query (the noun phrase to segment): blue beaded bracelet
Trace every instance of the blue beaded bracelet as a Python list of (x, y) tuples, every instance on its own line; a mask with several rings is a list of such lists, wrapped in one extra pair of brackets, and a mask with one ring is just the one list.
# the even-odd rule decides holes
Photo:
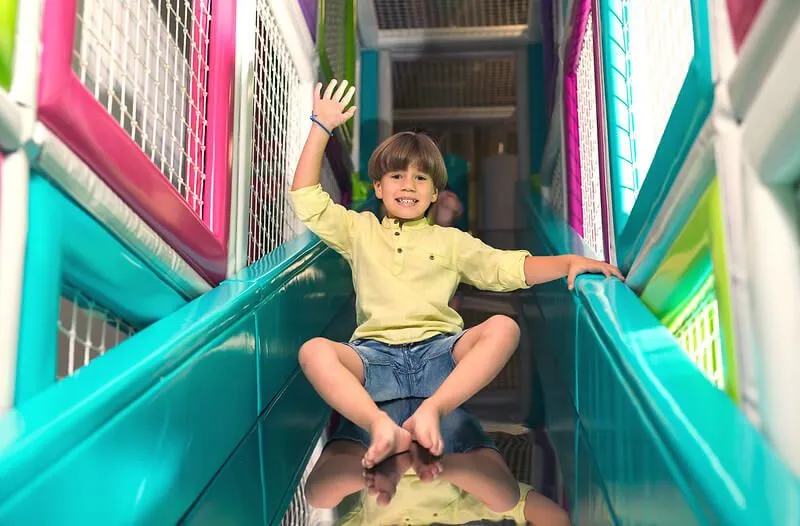
[(333, 132), (330, 130), (323, 124), (318, 120), (314, 114), (310, 115), (310, 120), (315, 123), (319, 126), (329, 134), (329, 136), (333, 136)]

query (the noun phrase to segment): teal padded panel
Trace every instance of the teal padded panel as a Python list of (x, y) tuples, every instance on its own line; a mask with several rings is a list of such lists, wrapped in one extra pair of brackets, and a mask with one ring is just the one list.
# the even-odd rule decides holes
[[(271, 308), (266, 300), (277, 294), (302, 294), (304, 298), (289, 303), (304, 307), (291, 319), (293, 331), (321, 334), (337, 313), (334, 306), (346, 301), (353, 288), (348, 277), (330, 274), (340, 267), (315, 236), (307, 235), (275, 252), (288, 258), (267, 267), (263, 261), (144, 330), (81, 370), (77, 375), (56, 384), (0, 419), (0, 521), (21, 516), (48, 519), (43, 501), (52, 502), (55, 487), (102, 488), (71, 500), (67, 491), (57, 496), (60, 525), (101, 517), (106, 522), (138, 520), (173, 522), (187, 511), (255, 424), (259, 413), (258, 346), (256, 324), (259, 307)], [(287, 411), (292, 411), (307, 395), (294, 393), (286, 402)], [(87, 508), (88, 497), (103, 499), (103, 505)], [(302, 276), (303, 287), (285, 286), (296, 276)], [(112, 472), (102, 466), (116, 467), (114, 463), (126, 463), (124, 468)], [(286, 492), (293, 488), (292, 480), (282, 480)], [(276, 422), (294, 425), (288, 417)], [(294, 447), (309, 447), (310, 441)]]
[(568, 382), (556, 362), (556, 357), (559, 353), (558, 349), (544, 349), (545, 341), (541, 336), (548, 333), (547, 325), (535, 294), (532, 289), (521, 294), (524, 319), (529, 331), (534, 359), (531, 361), (536, 370), (532, 373), (540, 378), (542, 386), (541, 394), (543, 398), (545, 423), (551, 443), (556, 451), (559, 462), (559, 469), (564, 480), (568, 506), (576, 501), (575, 472), (575, 443), (577, 419), (573, 397), (568, 388)]
[[(189, 358), (84, 439), (73, 443), (69, 453), (54, 462), (0, 505), (0, 524), (49, 524), (124, 523), (151, 524), (155, 522), (173, 523), (178, 520), (247, 432), (255, 417), (254, 411), (256, 394), (254, 323), (253, 316), (247, 316), (228, 329), (217, 339)], [(80, 382), (80, 378), (72, 377), (63, 382)], [(122, 345), (115, 350), (118, 355), (126, 351)]]
[(187, 299), (165, 282), (94, 219), (63, 194), (58, 192), (58, 204), (62, 210), (64, 233), (61, 240), (64, 280), (73, 287), (83, 292), (97, 303), (104, 306), (133, 326), (141, 328), (167, 316), (187, 304)]
[[(271, 400), (280, 386), (284, 385), (288, 377), (297, 368), (297, 352), (304, 342), (319, 334), (326, 328), (332, 317), (353, 294), (350, 270), (345, 261), (331, 250), (327, 250), (315, 256), (314, 263), (290, 278), (280, 290), (265, 300), (257, 311), (259, 349), (259, 412)], [(328, 294), (318, 294), (323, 283)], [(348, 341), (352, 332), (339, 339)]]
[(21, 308), (15, 391), (15, 406), (23, 403), (53, 384), (56, 380), (57, 368), (57, 327), (61, 281), (62, 258), (60, 248), (64, 224), (62, 208), (59, 204), (59, 192), (41, 177), (31, 177), (29, 188), (29, 217), (24, 270), (22, 304)]
[(263, 502), (261, 472), (259, 461), (260, 453), (259, 431), (254, 427), (236, 450), (207, 490), (182, 523), (197, 526), (211, 526), (240, 524), (245, 525), (265, 524)]
[(32, 175), (30, 182), (30, 216), (27, 244), (17, 379), (15, 398), (17, 404), (23, 403), (53, 384), (56, 380), (57, 324), (62, 283), (67, 283), (134, 326), (143, 327), (172, 313), (187, 303), (183, 297), (148, 268), (144, 263), (82, 209), (40, 175)]
[(360, 79), (358, 107), (359, 129), (359, 165), (357, 169), (362, 180), (368, 180), (367, 168), (369, 158), (378, 145), (379, 128), (379, 52), (371, 49), (363, 49), (360, 54)]
[(326, 405), (313, 389), (301, 372), (297, 371), (280, 397), (264, 418), (259, 423), (263, 472), (266, 518), (267, 524), (280, 521), (292, 497), (302, 469), (329, 414)]
[(530, 174), (536, 174), (540, 172), (549, 126), (547, 110), (547, 100), (543, 44), (540, 42), (528, 45), (528, 79), (529, 109), (529, 130)]
[[(576, 441), (578, 503), (589, 494), (580, 478), (582, 458), (591, 452), (598, 469), (591, 473), (592, 485), (606, 489), (611, 512), (621, 523), (634, 525), (675, 524), (800, 524), (800, 482), (780, 460), (762, 435), (754, 428), (726, 395), (711, 385), (679, 348), (676, 341), (632, 292), (619, 281), (584, 275), (577, 280), (575, 292), (568, 292), (562, 282), (561, 295), (575, 304), (576, 327), (572, 347), (564, 347), (562, 329), (539, 322), (541, 348), (556, 363), (560, 354), (576, 353), (576, 407), (588, 452)], [(550, 247), (549, 253), (565, 253), (575, 242), (561, 237), (563, 223), (537, 195), (528, 193), (526, 201), (532, 244)], [(548, 313), (551, 308), (564, 311), (556, 300), (541, 301), (538, 287), (534, 289), (545, 320), (562, 316), (562, 312)]]
[[(683, 474), (677, 472), (671, 455), (666, 455), (662, 444), (636, 397), (623, 377), (596, 327), (598, 322), (583, 308), (580, 315), (576, 347), (578, 351), (578, 376), (581, 387), (578, 403), (578, 412), (590, 451), (597, 462), (600, 479), (597, 483), (605, 488), (614, 504), (614, 512), (625, 521), (634, 524), (679, 524), (684, 525), (699, 524), (702, 511), (694, 495), (690, 492)], [(660, 514), (652, 510), (662, 510)]]
[[(240, 524), (244, 525), (266, 523), (264, 516), (265, 503), (269, 503), (269, 515), (276, 520), (282, 517), (293, 496), (297, 480), (306, 464), (322, 425), (327, 421), (328, 411), (296, 368), (296, 359), (292, 357), (295, 368), (291, 373), (291, 384), (288, 388), (284, 387), (261, 416), (258, 423), (232, 456), (198, 501), (197, 505), (187, 515), (187, 524)], [(354, 303), (351, 298), (330, 322), (323, 336), (338, 341), (348, 338), (355, 327)], [(321, 423), (314, 432), (314, 437), (309, 439), (306, 426), (298, 427), (294, 419), (301, 419), (306, 423), (316, 421)], [(276, 443), (277, 438), (276, 428), (291, 438), (284, 443)], [(286, 420), (280, 415), (291, 412), (291, 420)], [(253, 493), (253, 484), (258, 481), (257, 495)], [(267, 485), (262, 493), (262, 482)]]
[(580, 426), (577, 430), (575, 455), (577, 464), (576, 483), (577, 487), (576, 492), (579, 498), (574, 507), (574, 518), (575, 526), (611, 526), (619, 524), (611, 509), (606, 490), (595, 459)]

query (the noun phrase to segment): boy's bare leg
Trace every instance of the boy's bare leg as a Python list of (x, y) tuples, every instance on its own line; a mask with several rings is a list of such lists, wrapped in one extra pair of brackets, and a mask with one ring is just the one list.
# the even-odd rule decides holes
[(438, 477), (456, 486), (480, 500), (487, 508), (496, 513), (504, 513), (514, 508), (519, 500), (519, 484), (510, 471), (502, 457), (497, 451), (486, 448), (478, 448), (466, 453), (450, 454), (444, 456), (441, 460), (442, 470)]
[(392, 454), (408, 450), (411, 442), (411, 434), (399, 426), (384, 412), (379, 409), (363, 386), (364, 380), (363, 365), (361, 359), (354, 350), (345, 345), (322, 338), (315, 338), (302, 345), (299, 354), (299, 362), (304, 373), (321, 397), (334, 409), (347, 419), (370, 433), (371, 443), (363, 458), (362, 467), (370, 468)]
[(444, 444), (441, 437), (440, 418), (459, 407), (492, 381), (503, 368), (518, 346), (520, 334), (519, 327), (513, 319), (502, 315), (496, 315), (467, 331), (456, 344), (453, 353), (457, 365), (434, 394), (422, 403), (415, 413), (402, 426), (411, 433), (413, 438), (435, 455), (441, 455), (444, 449)]
[(539, 525), (556, 526), (569, 526), (572, 524), (568, 514), (559, 506), (551, 500), (539, 494), (534, 491), (530, 491), (526, 498), (524, 510), (524, 516), (527, 522), (535, 526)]
[(309, 476), (305, 486), (306, 498), (311, 506), (322, 509), (330, 509), (336, 507), (347, 496), (359, 491), (365, 487), (365, 483), (361, 461), (366, 450), (360, 443), (350, 441), (340, 440), (331, 443), (324, 450)]

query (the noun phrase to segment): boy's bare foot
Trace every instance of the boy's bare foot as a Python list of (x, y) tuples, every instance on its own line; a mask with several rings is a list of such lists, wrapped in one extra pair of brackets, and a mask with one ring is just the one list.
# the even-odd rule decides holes
[(381, 413), (381, 416), (375, 419), (369, 427), (369, 431), (371, 438), (371, 443), (362, 460), (362, 466), (368, 469), (372, 468), (388, 457), (395, 454), (408, 451), (412, 440), (410, 432), (400, 427), (385, 413)]
[(411, 445), (410, 453), (411, 455), (412, 466), (417, 475), (422, 482), (431, 482), (437, 479), (442, 470), (442, 464), (425, 449), (416, 442)]
[(434, 456), (440, 456), (444, 450), (444, 443), (441, 435), (440, 422), (440, 415), (438, 409), (427, 401), (422, 403), (412, 416), (403, 424), (403, 428), (411, 434), (411, 437), (426, 449)]
[(390, 503), (396, 492), (398, 482), (411, 466), (411, 458), (408, 451), (388, 458), (373, 468), (364, 472), (363, 475), (366, 487), (370, 495), (376, 496), (376, 501), (379, 506), (386, 506)]

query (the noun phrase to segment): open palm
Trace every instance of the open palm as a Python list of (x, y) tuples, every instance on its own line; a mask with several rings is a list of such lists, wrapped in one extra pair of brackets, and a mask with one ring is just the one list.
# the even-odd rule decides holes
[(352, 99), (355, 93), (355, 87), (351, 86), (348, 90), (348, 82), (345, 80), (339, 82), (335, 79), (330, 81), (323, 95), (322, 91), (323, 83), (318, 83), (315, 90), (315, 95), (313, 103), (313, 116), (330, 130), (348, 121), (355, 114), (356, 108), (354, 105), (345, 111), (345, 109)]

